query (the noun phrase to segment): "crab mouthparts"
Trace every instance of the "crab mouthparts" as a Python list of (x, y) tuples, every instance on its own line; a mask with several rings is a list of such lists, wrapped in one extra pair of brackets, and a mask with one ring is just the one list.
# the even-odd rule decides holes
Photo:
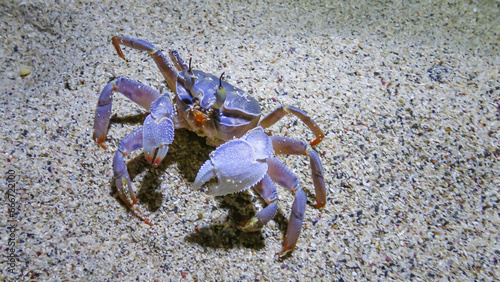
[(191, 114), (193, 115), (195, 124), (200, 127), (202, 127), (203, 123), (209, 120), (210, 120), (210, 115), (200, 110), (193, 107), (191, 109)]

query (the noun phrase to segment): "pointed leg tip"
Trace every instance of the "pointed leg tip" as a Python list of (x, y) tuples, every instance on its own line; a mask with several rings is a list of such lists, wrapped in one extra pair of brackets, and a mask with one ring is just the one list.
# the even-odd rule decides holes
[(326, 203), (319, 202), (321, 203), (317, 203), (313, 205), (313, 207), (319, 210), (322, 210), (325, 206)]
[(284, 259), (285, 257), (289, 256), (294, 249), (294, 246), (290, 247), (285, 244), (282, 251), (278, 254), (278, 256), (280, 259)]
[(146, 224), (150, 226), (153, 226), (153, 223), (151, 221), (150, 222), (148, 218), (144, 217), (142, 217), (141, 220)]
[(315, 146), (319, 144), (319, 143), (323, 140), (318, 138), (316, 139), (311, 142), (310, 141), (310, 145), (314, 147)]
[(105, 142), (105, 137), (98, 137), (94, 131), (93, 138), (93, 140), (102, 148), (106, 150), (107, 150), (107, 146), (103, 143)]
[(118, 36), (113, 36), (112, 39), (112, 43), (116, 50), (118, 54), (122, 59), (126, 60), (121, 49), (120, 44), (120, 37)]
[(148, 218), (144, 216), (137, 206), (134, 205), (131, 209), (133, 213), (145, 223), (150, 226), (154, 226), (153, 225), (149, 220)]
[(256, 232), (261, 230), (262, 226), (260, 223), (258, 218), (254, 217), (251, 219), (239, 228), (241, 230), (245, 232)]
[(109, 149), (108, 148), (103, 142), (99, 142), (101, 143), (97, 142), (100, 147), (105, 150)]

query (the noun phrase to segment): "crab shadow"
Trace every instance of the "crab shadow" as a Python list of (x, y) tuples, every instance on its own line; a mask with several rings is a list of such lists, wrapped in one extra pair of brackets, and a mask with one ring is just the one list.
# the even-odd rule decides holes
[[(228, 210), (227, 217), (223, 223), (213, 224), (197, 228), (195, 233), (189, 235), (184, 239), (188, 242), (197, 244), (205, 248), (219, 249), (246, 248), (257, 250), (265, 248), (265, 240), (263, 235), (263, 231), (251, 232), (245, 232), (240, 229), (243, 224), (249, 220), (257, 213), (254, 207), (251, 194), (245, 190), (245, 192), (216, 197), (216, 199), (219, 203), (219, 208)], [(286, 220), (280, 210), (274, 218), (283, 234), (286, 232)], [(267, 228), (264, 225), (263, 229)]]
[[(139, 203), (148, 211), (155, 212), (159, 210), (165, 200), (159, 189), (161, 185), (160, 177), (171, 165), (176, 164), (183, 179), (188, 183), (194, 182), (197, 173), (202, 164), (209, 159), (209, 155), (215, 148), (206, 144), (205, 138), (198, 135), (186, 129), (176, 129), (174, 141), (169, 147), (168, 154), (157, 168), (146, 161), (142, 152), (134, 158), (126, 161), (129, 174), (134, 186), (139, 187), (136, 195)], [(196, 228), (196, 231), (185, 238), (187, 242), (197, 244), (205, 248), (222, 249), (228, 249), (241, 247), (259, 250), (266, 246), (262, 231), (252, 232), (241, 231), (239, 227), (245, 222), (251, 219), (257, 212), (254, 207), (251, 194), (246, 191), (225, 196), (215, 197), (218, 202), (218, 207), (213, 207), (214, 211), (219, 208), (227, 210), (227, 216), (223, 223), (216, 223)], [(148, 112), (135, 115), (121, 117), (113, 116), (110, 121), (111, 124), (141, 124)], [(279, 208), (274, 220), (284, 235), (287, 227), (287, 220)], [(117, 195), (116, 184), (111, 180), (112, 191), (116, 199), (126, 208), (126, 206)], [(147, 170), (139, 185), (134, 179)]]

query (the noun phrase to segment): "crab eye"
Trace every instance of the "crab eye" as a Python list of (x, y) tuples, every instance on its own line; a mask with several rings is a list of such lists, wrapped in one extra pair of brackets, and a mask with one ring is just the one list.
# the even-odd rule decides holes
[(191, 64), (192, 59), (190, 57), (189, 64), (189, 68), (185, 73), (185, 88), (189, 91), (191, 91), (193, 89), (195, 82), (196, 76), (193, 74)]
[(225, 87), (222, 86), (222, 80), (224, 73), (223, 71), (219, 79), (219, 86), (215, 88), (215, 94), (216, 100), (214, 104), (212, 106), (213, 108), (218, 109), (224, 104), (226, 97), (226, 92)]

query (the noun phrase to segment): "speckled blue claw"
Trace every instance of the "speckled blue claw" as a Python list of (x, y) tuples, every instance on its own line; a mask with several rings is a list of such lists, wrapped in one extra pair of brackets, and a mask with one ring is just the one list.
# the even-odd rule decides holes
[[(172, 143), (174, 136), (174, 124), (170, 117), (172, 116), (173, 109), (168, 96), (162, 96), (154, 101), (151, 105), (151, 114), (146, 117), (143, 126), (143, 146), (146, 160), (156, 166), (158, 166), (168, 152), (168, 145)], [(156, 155), (155, 154), (156, 148), (157, 150)]]
[(246, 190), (256, 184), (266, 175), (268, 167), (266, 159), (273, 154), (272, 143), (269, 138), (264, 132), (262, 128), (258, 127), (244, 135), (240, 139), (232, 140), (222, 145), (212, 152), (209, 160), (204, 163), (197, 175), (192, 187), (197, 190), (204, 184), (214, 177), (217, 177), (217, 183), (213, 185), (209, 186), (209, 194), (217, 196), (224, 195)]

